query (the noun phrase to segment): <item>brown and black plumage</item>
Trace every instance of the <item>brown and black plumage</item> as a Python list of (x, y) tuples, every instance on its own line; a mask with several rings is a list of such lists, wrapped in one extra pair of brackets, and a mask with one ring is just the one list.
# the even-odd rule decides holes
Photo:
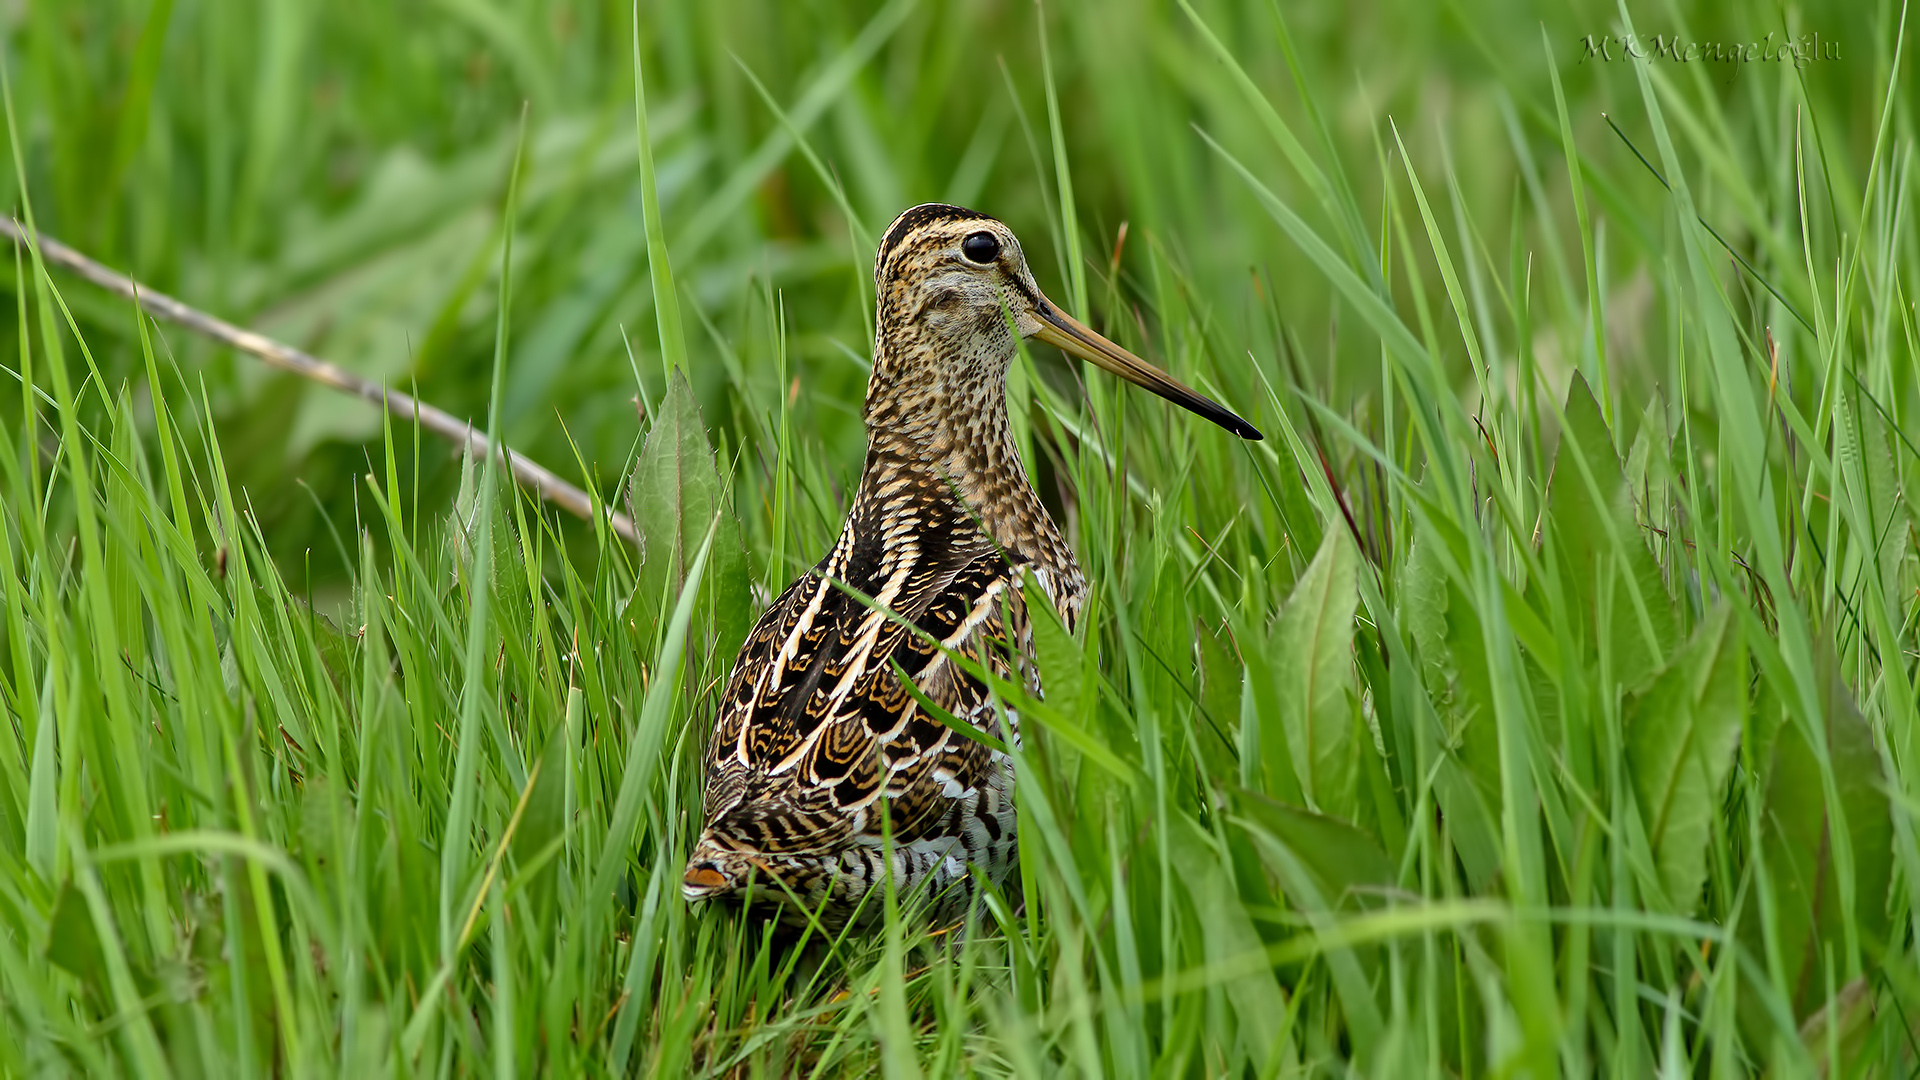
[(784, 921), (805, 921), (795, 898), (830, 928), (879, 912), (867, 896), (890, 867), (899, 895), (929, 901), (936, 914), (951, 915), (971, 900), (971, 865), (1003, 883), (1016, 864), (1012, 759), (928, 716), (900, 679), (896, 664), (927, 699), (989, 735), (1019, 745), (1016, 715), (1003, 731), (985, 685), (942, 649), (1038, 692), (1022, 584), (1029, 577), (1070, 627), (1079, 614), (1085, 584), (1072, 552), (1032, 488), (1009, 434), (1004, 381), (1020, 336), (1036, 338), (1113, 371), (1252, 440), (1261, 437), (1249, 424), (1066, 315), (1039, 293), (1013, 233), (999, 221), (963, 208), (929, 203), (907, 210), (888, 228), (876, 257), (876, 354), (865, 405), (868, 451), (851, 511), (831, 552), (775, 600), (750, 635), (732, 671), (706, 755), (705, 829), (690, 856), (682, 889), (689, 900), (754, 897), (781, 908)]

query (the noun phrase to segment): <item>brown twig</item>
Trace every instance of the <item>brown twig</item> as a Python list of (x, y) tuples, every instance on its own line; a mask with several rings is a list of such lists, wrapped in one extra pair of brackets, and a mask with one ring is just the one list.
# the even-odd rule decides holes
[[(410, 420), (478, 457), (492, 451), (491, 441), (470, 423), (402, 392), (390, 390), (296, 348), (232, 324), (143, 285), (42, 234), (36, 239), (44, 263), (65, 269), (110, 292), (132, 301), (150, 315), (186, 328), (256, 358), (270, 366), (360, 398)], [(501, 459), (518, 483), (543, 499), (584, 520), (593, 519), (593, 501), (588, 494), (541, 465), (501, 445)], [(607, 507), (606, 520), (614, 532), (637, 547), (641, 541), (631, 517)], [(12, 218), (0, 218), (0, 234), (25, 248), (29, 242), (24, 228)]]

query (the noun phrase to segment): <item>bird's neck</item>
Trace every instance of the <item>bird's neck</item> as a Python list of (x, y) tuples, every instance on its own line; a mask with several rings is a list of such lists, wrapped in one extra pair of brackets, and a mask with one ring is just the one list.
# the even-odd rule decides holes
[(931, 357), (938, 344), (898, 327), (881, 337), (865, 406), (869, 448), (858, 499), (886, 499), (888, 491), (930, 483), (950, 493), (994, 543), (1009, 554), (1044, 564), (1071, 561), (1071, 553), (1032, 486), (1010, 431), (1004, 379), (1014, 351), (1011, 336), (990, 354), (973, 356), (968, 363), (935, 362)]

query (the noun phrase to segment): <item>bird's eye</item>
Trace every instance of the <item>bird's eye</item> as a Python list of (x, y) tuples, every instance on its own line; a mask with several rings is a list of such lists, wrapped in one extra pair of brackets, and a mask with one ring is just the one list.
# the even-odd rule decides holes
[(993, 263), (998, 257), (1000, 250), (1000, 242), (991, 232), (981, 231), (968, 235), (962, 242), (961, 249), (966, 258), (973, 262), (984, 265)]

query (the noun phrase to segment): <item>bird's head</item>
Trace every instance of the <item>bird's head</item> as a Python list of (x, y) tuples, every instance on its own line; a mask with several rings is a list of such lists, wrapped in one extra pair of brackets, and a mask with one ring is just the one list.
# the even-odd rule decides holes
[(1006, 224), (978, 212), (943, 204), (923, 204), (904, 211), (886, 230), (876, 258), (877, 329), (882, 345), (877, 374), (889, 379), (937, 381), (947, 386), (1000, 386), (1015, 349), (1015, 337), (1035, 339), (1112, 372), (1249, 440), (1263, 436), (1248, 422), (1070, 316), (1045, 297), (1034, 280), (1017, 238)]

